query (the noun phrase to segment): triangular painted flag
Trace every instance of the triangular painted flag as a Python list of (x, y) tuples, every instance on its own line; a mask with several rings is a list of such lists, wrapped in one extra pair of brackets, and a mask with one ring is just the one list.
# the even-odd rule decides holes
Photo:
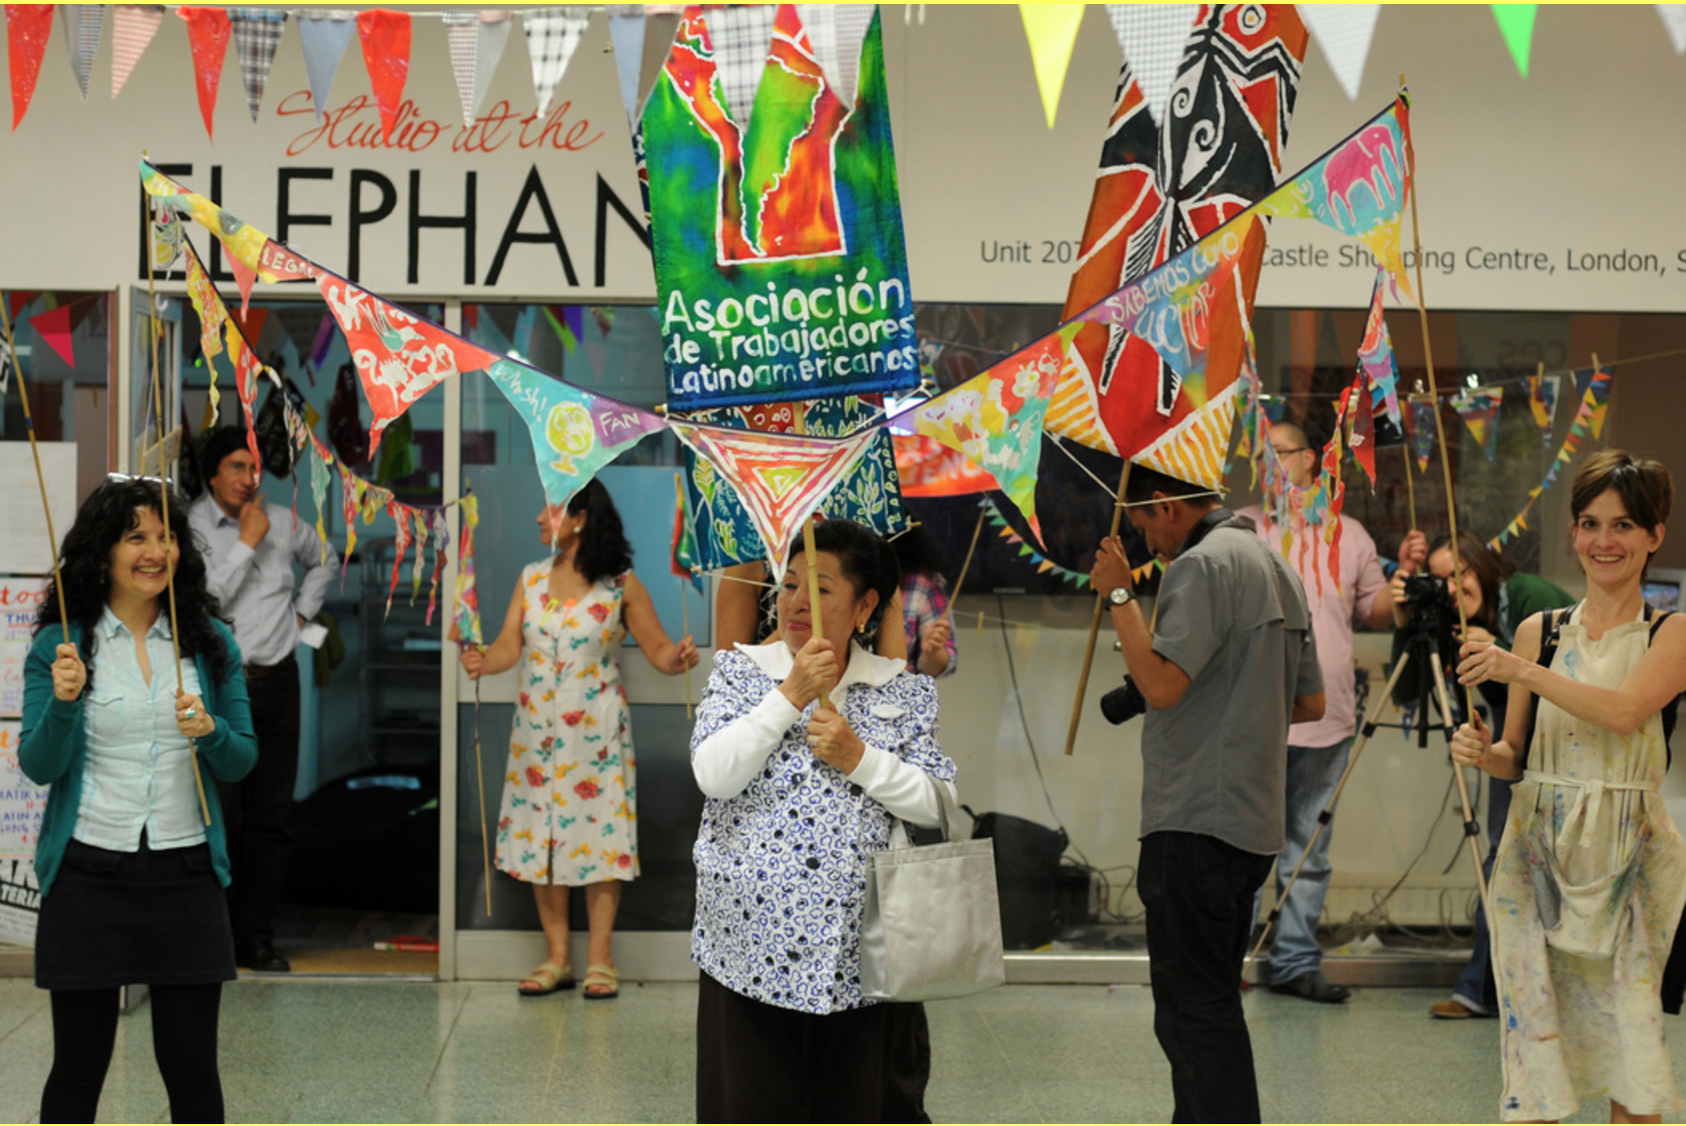
[(740, 136), (747, 134), (757, 91), (768, 62), (777, 4), (745, 4), (706, 8), (703, 13), (716, 74), (729, 118), (737, 125)]
[(461, 498), (459, 502), (461, 532), (453, 594), (453, 615), (456, 626), (456, 640), (465, 644), (480, 645), (484, 643), (478, 605), (473, 546), (474, 530), (478, 523), (477, 498), (471, 494)]
[(1369, 378), (1372, 412), (1377, 405), (1384, 406), (1386, 418), (1396, 427), (1403, 429), (1397, 390), (1398, 371), (1385, 319), (1383, 301), (1383, 282), (1387, 275), (1385, 271), (1378, 270), (1365, 329), (1358, 356), (1360, 365)]
[(57, 8), (60, 18), (70, 62), (84, 102), (86, 101), (93, 62), (98, 53), (106, 5), (57, 4)]
[(1536, 18), (1538, 4), (1491, 4), (1491, 9), (1509, 51), (1521, 77), (1527, 79), (1530, 61), (1531, 40)]
[(798, 17), (807, 35), (815, 59), (820, 65), (829, 86), (846, 106), (853, 107), (857, 88), (861, 47), (877, 7), (871, 4), (798, 4)]
[[(408, 507), (395, 500), (388, 502), (385, 508), (388, 515), (393, 521), (395, 529), (393, 568), (390, 575), (388, 597), (385, 604), (385, 614), (390, 615), (391, 604), (397, 588), (402, 560), (413, 539)], [(419, 546), (417, 552), (418, 557), (422, 554)]]
[(1464, 421), (1489, 461), (1495, 460), (1498, 430), (1497, 415), (1503, 396), (1503, 388), (1471, 388), (1459, 392), (1451, 398), (1451, 405)]
[(1528, 376), (1529, 401), (1532, 415), (1541, 432), (1542, 442), (1549, 447), (1552, 441), (1556, 407), (1561, 376)]
[(479, 113), (498, 61), (504, 57), (504, 48), (509, 40), (509, 13), (483, 9), (482, 12), (445, 12), (445, 33), (450, 41), (450, 67), (457, 77), (457, 98), (462, 99), (462, 125), (470, 129)]
[(1000, 486), (989, 473), (962, 453), (924, 435), (892, 433), (896, 470), (903, 496), (924, 497), (968, 495), (999, 490)]
[(276, 51), (285, 28), (287, 13), (282, 9), (256, 8), (234, 8), (228, 13), (232, 24), (248, 107), (253, 122), (258, 121), (263, 95)]
[(1595, 376), (1599, 374), (1598, 368), (1577, 369), (1571, 372), (1575, 396), (1578, 402), (1583, 399)]
[(1385, 268), (1397, 289), (1412, 294), (1404, 265), (1401, 241), (1402, 219), (1411, 188), (1411, 147), (1408, 104), (1402, 96), (1333, 149), (1271, 193), (1257, 206), (1262, 215), (1313, 219), (1366, 244), (1379, 265)]
[(1037, 83), (1049, 130), (1054, 128), (1058, 105), (1078, 30), (1086, 5), (1063, 3), (1019, 4)]
[(318, 280), (318, 287), (345, 335), (372, 413), (368, 456), (373, 459), (383, 429), (406, 411), (414, 401), (438, 383), (463, 371), (486, 369), (501, 357), (411, 314), (343, 278), (324, 273)]
[(1065, 353), (1080, 326), (1069, 324), (1009, 356), (964, 383), (896, 415), (896, 427), (929, 437), (962, 454), (988, 472), (1027, 520), (1038, 543), (1042, 540), (1035, 502), (1044, 417), (1065, 362)]
[(1350, 101), (1356, 101), (1364, 69), (1380, 10), (1377, 4), (1308, 4), (1300, 8), (1300, 17), (1321, 48), (1330, 67)]
[(161, 25), (164, 17), (164, 8), (160, 5), (133, 6), (119, 5), (113, 9), (113, 46), (111, 98), (115, 100)]
[(62, 305), (53, 309), (35, 314), (28, 322), (47, 345), (70, 367), (76, 367), (72, 344), (71, 306)]
[(1412, 451), (1416, 459), (1419, 473), (1426, 472), (1428, 464), (1438, 437), (1438, 422), (1439, 414), (1437, 400), (1429, 397), (1413, 397), (1407, 400), (1405, 417), (1407, 433)]
[(38, 80), (41, 63), (51, 34), (53, 6), (42, 4), (7, 4), (5, 8), (8, 45), (8, 58), (13, 108), (13, 132), (18, 128), (27, 112)]
[(537, 113), (542, 117), (548, 112), (555, 89), (562, 78), (582, 39), (589, 21), (589, 8), (546, 8), (528, 11), (522, 19), (531, 63), (533, 84), (537, 100)]
[(198, 102), (208, 138), (213, 138), (214, 116), (221, 73), (232, 28), (225, 8), (193, 7), (183, 5), (177, 8), (176, 15), (187, 23), (194, 68)]
[(1115, 34), (1131, 75), (1141, 92), (1146, 107), (1156, 127), (1162, 124), (1169, 92), (1174, 84), (1194, 20), (1191, 7), (1179, 4), (1108, 4), (1107, 9)]
[(360, 11), (356, 20), (364, 59), (382, 124), (382, 139), (388, 141), (403, 100), (411, 54), (411, 17), (408, 12), (380, 9)]
[(877, 430), (868, 426), (842, 439), (826, 439), (701, 425), (669, 419), (669, 425), (679, 439), (708, 462), (738, 496), (766, 547), (768, 561), (776, 578), (783, 578), (792, 538), (872, 444)]
[(630, 132), (637, 134), (640, 103), (640, 70), (642, 62), (646, 15), (644, 9), (637, 5), (611, 5), (608, 9), (608, 23), (621, 94)]
[(260, 230), (225, 211), (204, 196), (190, 191), (170, 177), (160, 172), (143, 159), (138, 163), (143, 187), (149, 195), (163, 202), (179, 214), (189, 216), (218, 237), (231, 260), (241, 263), (267, 282), (314, 279), (321, 273), (319, 266), (278, 245)]
[(1658, 4), (1654, 6), (1666, 29), (1677, 54), (1686, 52), (1686, 4)]
[(1374, 489), (1376, 482), (1375, 432), (1373, 416), (1373, 400), (1368, 385), (1368, 375), (1361, 369), (1351, 389), (1353, 400), (1351, 431), (1348, 444), (1354, 459), (1364, 471)]
[(299, 36), (306, 67), (313, 108), (319, 121), (323, 118), (337, 71), (356, 25), (354, 21), (357, 14), (354, 10), (321, 10), (299, 9), (296, 14)]
[(527, 366), (501, 358), (487, 367), (487, 373), (527, 425), (548, 504), (564, 505), (609, 462), (648, 434), (662, 430), (667, 423), (658, 415), (587, 391)]
[(697, 550), (695, 537), (687, 507), (682, 471), (675, 474), (676, 496), (675, 524), (670, 555), (670, 570), (675, 576), (689, 580), (699, 593), (703, 593), (705, 588), (697, 569)]

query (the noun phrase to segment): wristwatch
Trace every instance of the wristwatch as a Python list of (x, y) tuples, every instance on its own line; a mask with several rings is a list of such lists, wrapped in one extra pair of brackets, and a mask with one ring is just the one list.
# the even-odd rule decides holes
[(1121, 586), (1113, 589), (1106, 596), (1109, 605), (1114, 608), (1121, 607), (1127, 604), (1135, 598), (1134, 591), (1130, 587)]

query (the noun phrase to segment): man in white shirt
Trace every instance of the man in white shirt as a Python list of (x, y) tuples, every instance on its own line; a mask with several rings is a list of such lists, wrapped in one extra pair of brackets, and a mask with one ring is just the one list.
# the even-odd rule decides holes
[[(297, 773), (301, 697), (299, 669), (294, 654), (301, 627), (321, 609), (336, 557), (330, 549), (325, 565), (321, 543), (311, 526), (284, 507), (267, 504), (259, 488), (261, 476), (241, 425), (213, 431), (201, 446), (200, 469), (208, 490), (190, 510), (190, 522), (208, 564), (208, 587), (232, 625), (244, 664), (259, 752), (256, 768), (240, 783), (219, 783), (234, 876), (229, 891), (238, 965), (259, 971), (286, 972), (291, 965), (275, 951), (273, 919), (292, 844), (287, 825)], [(295, 563), (303, 575), (296, 581)]]

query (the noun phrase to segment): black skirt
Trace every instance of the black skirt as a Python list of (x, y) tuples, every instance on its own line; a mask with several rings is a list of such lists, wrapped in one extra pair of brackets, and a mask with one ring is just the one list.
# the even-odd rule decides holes
[(215, 874), (208, 844), (161, 850), (149, 849), (143, 833), (139, 852), (117, 852), (70, 840), (51, 891), (42, 898), (36, 938), (35, 978), (38, 988), (56, 990), (108, 988), (132, 984), (202, 984), (231, 981), (237, 977), (226, 895)]

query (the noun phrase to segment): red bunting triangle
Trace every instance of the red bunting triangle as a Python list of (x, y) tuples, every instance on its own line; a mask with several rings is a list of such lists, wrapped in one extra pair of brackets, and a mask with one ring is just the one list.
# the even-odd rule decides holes
[(60, 306), (54, 309), (34, 315), (29, 322), (47, 345), (64, 360), (66, 364), (74, 368), (75, 364), (71, 339), (71, 306)]
[(27, 113), (37, 82), (41, 64), (51, 32), (54, 4), (9, 4), (5, 6), (8, 39), (8, 59), (11, 78), (13, 107), (13, 132)]
[(357, 17), (362, 50), (381, 120), (383, 140), (389, 140), (403, 98), (411, 52), (411, 16), (403, 12), (376, 9), (360, 12)]
[(37, 296), (37, 291), (19, 290), (13, 290), (6, 293), (5, 298), (9, 317), (15, 322), (22, 309)]
[(190, 7), (184, 5), (177, 9), (177, 15), (187, 23), (194, 66), (199, 105), (208, 138), (213, 136), (214, 114), (221, 73), (232, 26), (224, 8)]
[(250, 310), (249, 301), (257, 276), (255, 272), (242, 261), (238, 255), (230, 253), (226, 256), (230, 270), (236, 280), (242, 299), (241, 311), (243, 316)]

